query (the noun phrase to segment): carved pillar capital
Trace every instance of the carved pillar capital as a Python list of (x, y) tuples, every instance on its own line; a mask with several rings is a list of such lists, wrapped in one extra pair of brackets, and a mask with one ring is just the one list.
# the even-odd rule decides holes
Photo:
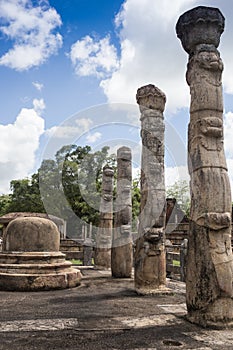
[(105, 165), (107, 166), (104, 166), (103, 170), (103, 174), (108, 177), (113, 177), (114, 173), (114, 171), (111, 166)]
[(136, 100), (139, 105), (139, 106), (141, 113), (148, 109), (157, 110), (161, 112), (163, 112), (165, 107), (166, 99), (166, 97), (164, 93), (158, 88), (152, 84), (148, 84), (148, 85), (141, 87), (137, 90), (136, 99)]
[(191, 56), (194, 54), (195, 50), (198, 45), (203, 44), (214, 46), (216, 49), (219, 45), (220, 37), (224, 30), (225, 21), (224, 17), (218, 8), (208, 7), (202, 6), (198, 6), (188, 11), (181, 15), (177, 23), (176, 28), (176, 32), (178, 37), (181, 41), (183, 47), (186, 52)]
[(129, 147), (123, 146), (124, 147), (120, 147), (117, 151), (117, 158), (124, 160), (126, 160), (131, 161), (132, 157), (131, 149)]

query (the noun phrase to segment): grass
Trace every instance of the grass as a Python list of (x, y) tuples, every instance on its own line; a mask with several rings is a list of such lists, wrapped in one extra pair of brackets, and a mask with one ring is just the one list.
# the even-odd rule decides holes
[(176, 260), (173, 260), (172, 263), (173, 266), (179, 266), (180, 268), (180, 261)]
[[(72, 259), (70, 260), (73, 265), (83, 265), (83, 261), (79, 259)], [(94, 265), (94, 260), (92, 257), (92, 265)]]
[(73, 265), (83, 265), (83, 264), (82, 260), (78, 259), (72, 259), (70, 260)]

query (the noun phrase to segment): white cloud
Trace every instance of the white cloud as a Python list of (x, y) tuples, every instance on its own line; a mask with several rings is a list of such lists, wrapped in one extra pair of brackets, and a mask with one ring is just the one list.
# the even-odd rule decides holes
[(232, 141), (233, 129), (233, 112), (229, 112), (224, 115), (224, 146), (226, 157), (228, 169), (228, 171), (231, 187), (232, 193), (233, 191), (233, 145)]
[(231, 159), (227, 158), (227, 162), (228, 172), (230, 183), (231, 189), (231, 193), (233, 196), (233, 159)]
[(95, 143), (97, 141), (101, 139), (102, 135), (100, 132), (96, 132), (92, 134), (88, 134), (86, 138), (87, 142), (91, 143)]
[[(154, 84), (163, 90), (167, 96), (166, 111), (173, 113), (178, 109), (189, 106), (189, 89), (185, 80), (185, 74), (188, 56), (182, 48), (180, 41), (176, 35), (175, 26), (180, 15), (185, 11), (195, 6), (203, 5), (219, 7), (229, 18), (233, 17), (233, 8), (228, 0), (178, 0), (174, 1), (168, 0), (125, 0), (122, 7), (115, 20), (116, 27), (120, 43), (120, 60), (116, 55), (116, 50), (111, 44), (108, 36), (103, 46), (100, 41), (95, 41), (89, 35), (72, 46), (70, 57), (75, 67), (77, 74), (85, 76), (92, 75), (102, 78), (100, 85), (107, 97), (109, 103), (118, 102), (135, 104), (135, 97), (137, 89), (141, 86), (150, 83)], [(223, 35), (221, 39), (221, 45), (220, 49), (225, 65), (223, 80), (226, 92), (233, 93), (233, 72), (232, 63), (233, 50), (232, 41), (233, 21), (228, 21)], [(101, 47), (109, 47), (109, 50), (105, 51)], [(106, 66), (104, 61), (113, 63)], [(107, 78), (104, 73), (108, 73)]]
[(75, 120), (75, 124), (76, 124), (84, 131), (90, 130), (89, 129), (93, 123), (93, 121), (89, 118), (79, 118)]
[(65, 123), (62, 125), (58, 126), (54, 126), (49, 129), (46, 130), (45, 135), (55, 139), (57, 138), (60, 139), (73, 139), (78, 137), (82, 134), (88, 131), (93, 123), (93, 121), (89, 118), (77, 118), (73, 123), (73, 125), (69, 125)]
[(232, 140), (233, 130), (233, 113), (231, 112), (229, 112), (225, 114), (224, 119), (224, 145), (227, 158), (233, 158), (233, 144)]
[(165, 167), (165, 182), (166, 188), (174, 184), (175, 182), (184, 180), (189, 182), (190, 177), (189, 176), (187, 166), (177, 166), (175, 167)]
[(133, 165), (132, 170), (132, 179), (140, 179), (141, 173), (141, 168), (139, 167), (134, 167)]
[(116, 18), (116, 24), (118, 28), (121, 42), (121, 57), (119, 69), (113, 73), (111, 77), (101, 81), (100, 85), (103, 89), (110, 103), (115, 102), (136, 103), (135, 97), (137, 89), (141, 86), (149, 83), (153, 83), (164, 91), (167, 97), (167, 110), (175, 112), (177, 108), (189, 105), (189, 93), (187, 85), (185, 82), (185, 70), (187, 62), (187, 56), (182, 49), (179, 41), (176, 36), (175, 29), (176, 22), (180, 14), (196, 2), (195, 0), (177, 0), (173, 2), (166, 0), (161, 1), (139, 0), (126, 0), (120, 12)]
[(118, 61), (116, 48), (110, 44), (110, 38), (111, 37), (107, 36), (99, 41), (94, 39), (87, 35), (82, 39), (73, 44), (69, 55), (73, 65), (75, 69), (76, 74), (82, 76), (88, 76), (92, 75), (100, 78), (108, 76), (114, 71), (118, 68)]
[(34, 99), (33, 101), (33, 105), (34, 109), (36, 112), (37, 113), (40, 115), (46, 107), (43, 99)]
[(45, 62), (52, 54), (56, 54), (58, 49), (62, 46), (62, 36), (58, 33), (53, 33), (56, 28), (61, 25), (61, 18), (54, 8), (52, 8), (47, 5), (33, 7), (31, 0), (0, 0), (0, 31), (12, 41), (13, 47), (7, 51), (4, 55), (0, 57), (0, 64), (21, 71), (26, 70), (32, 67), (37, 66)]
[(44, 131), (44, 119), (38, 115), (35, 109), (31, 109), (23, 108), (20, 112), (13, 124), (4, 125), (0, 125), (0, 131), (1, 135), (0, 142), (0, 147), (1, 151), (0, 156), (0, 170), (1, 176), (0, 193), (7, 193), (9, 190), (9, 184), (12, 179), (21, 179), (27, 177), (32, 170), (35, 164), (35, 154), (39, 146), (39, 139)]
[(50, 137), (61, 139), (65, 139), (74, 138), (76, 137), (79, 131), (79, 128), (76, 126), (54, 126), (49, 129), (46, 130), (45, 134)]
[(41, 91), (43, 89), (44, 85), (41, 83), (38, 82), (34, 82), (32, 83), (35, 88), (39, 91)]

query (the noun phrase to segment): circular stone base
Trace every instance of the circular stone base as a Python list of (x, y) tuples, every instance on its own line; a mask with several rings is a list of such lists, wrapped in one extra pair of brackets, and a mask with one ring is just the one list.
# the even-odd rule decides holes
[(32, 252), (28, 253), (14, 252), (4, 252), (0, 254), (0, 290), (15, 291), (36, 291), (71, 288), (79, 286), (82, 275), (78, 269), (73, 268), (70, 262), (65, 260), (65, 255), (59, 252)]
[(139, 288), (135, 288), (136, 293), (139, 295), (168, 295), (174, 294), (174, 291), (166, 287), (160, 287), (157, 289), (151, 289)]
[(7, 274), (0, 273), (0, 290), (9, 291), (42, 291), (55, 289), (59, 289), (72, 288), (77, 286), (80, 284), (81, 274), (80, 272), (72, 268), (71, 271), (57, 274), (36, 275), (22, 274), (13, 274), (5, 273)]

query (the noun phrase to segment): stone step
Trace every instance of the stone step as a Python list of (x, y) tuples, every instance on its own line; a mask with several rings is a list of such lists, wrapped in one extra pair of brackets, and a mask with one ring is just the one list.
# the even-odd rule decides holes
[(40, 252), (2, 252), (4, 253), (0, 253), (0, 264), (27, 264), (42, 263), (40, 264), (46, 263), (44, 264), (51, 263), (58, 263), (64, 260), (66, 256), (63, 253), (59, 252), (44, 252), (46, 253)]
[(59, 272), (39, 274), (37, 270), (35, 273), (28, 274), (20, 273), (0, 273), (0, 290), (11, 291), (39, 291), (55, 289), (73, 288), (79, 285), (82, 276), (80, 271), (72, 268), (69, 268), (58, 273)]
[(0, 264), (0, 274), (3, 273), (8, 273), (15, 274), (13, 273), (19, 274), (17, 273), (27, 274), (31, 274), (35, 273), (36, 274), (40, 274), (51, 273), (51, 271), (54, 271), (55, 273), (60, 271), (71, 267), (71, 263), (67, 261), (64, 261), (60, 263), (50, 264), (19, 264)]

